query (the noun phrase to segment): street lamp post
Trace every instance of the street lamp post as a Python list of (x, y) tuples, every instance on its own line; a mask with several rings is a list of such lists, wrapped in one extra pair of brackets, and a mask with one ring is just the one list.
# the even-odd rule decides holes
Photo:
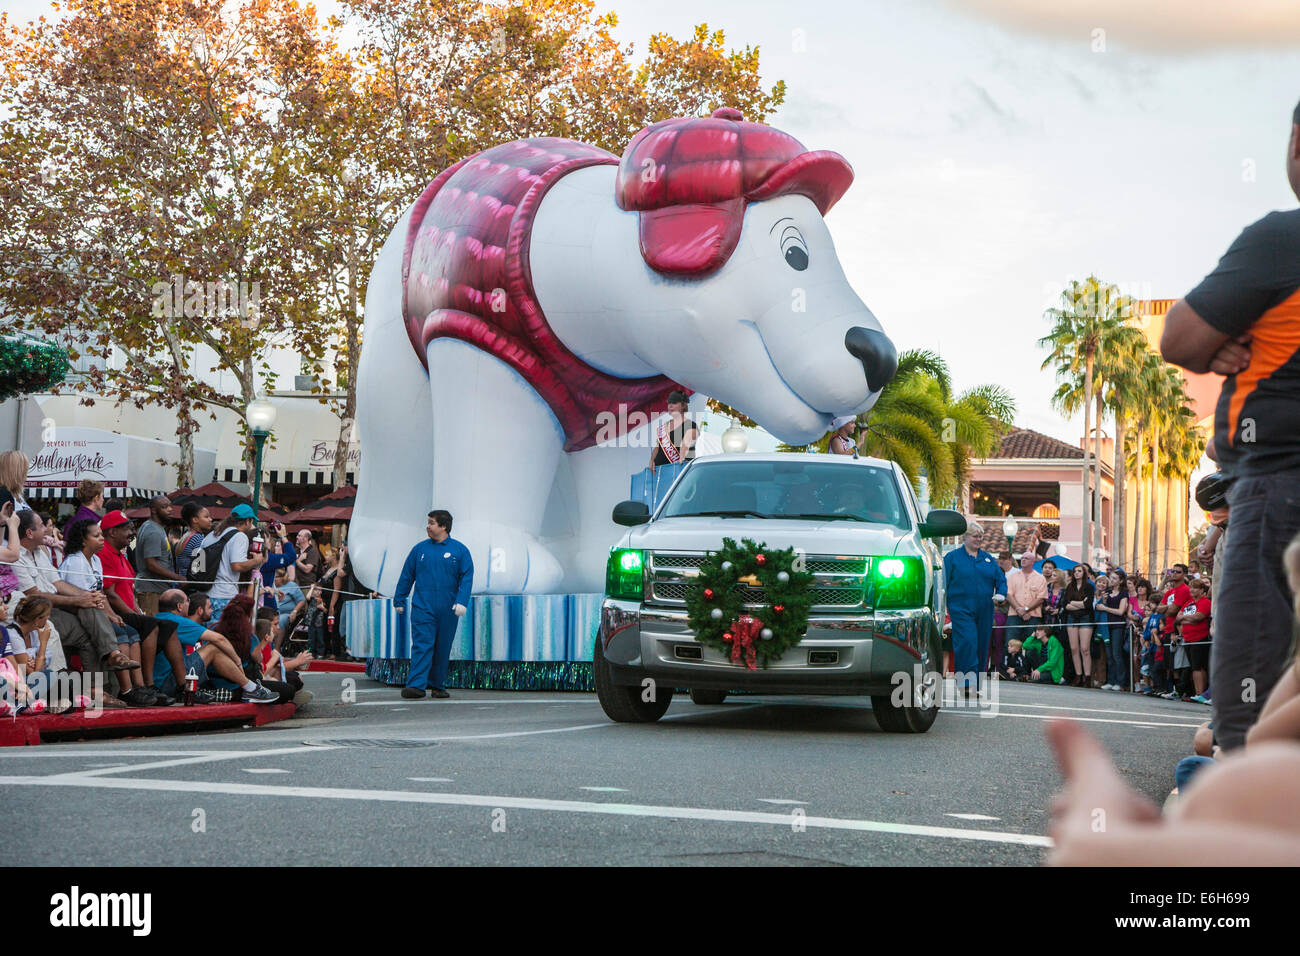
[(256, 514), (259, 508), (263, 453), (264, 444), (274, 425), (277, 415), (277, 408), (266, 398), (258, 398), (249, 404), (246, 410), (246, 421), (254, 438), (256, 450), (252, 508)]

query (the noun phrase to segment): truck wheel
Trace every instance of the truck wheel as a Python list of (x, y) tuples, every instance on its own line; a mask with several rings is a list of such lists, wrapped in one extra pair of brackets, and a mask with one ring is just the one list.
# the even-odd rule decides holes
[(707, 706), (721, 704), (726, 699), (727, 691), (700, 689), (693, 689), (689, 691), (691, 699), (696, 705)]
[(922, 708), (913, 706), (895, 707), (889, 695), (871, 696), (873, 714), (882, 730), (887, 733), (923, 733), (929, 730), (937, 718), (939, 707)]
[(616, 722), (654, 722), (660, 719), (669, 707), (673, 696), (673, 687), (656, 683), (654, 689), (654, 699), (648, 702), (643, 699), (644, 689), (641, 685), (631, 686), (616, 685), (612, 682), (608, 665), (604, 658), (599, 636), (596, 641), (593, 660), (593, 669), (598, 699), (607, 717)]

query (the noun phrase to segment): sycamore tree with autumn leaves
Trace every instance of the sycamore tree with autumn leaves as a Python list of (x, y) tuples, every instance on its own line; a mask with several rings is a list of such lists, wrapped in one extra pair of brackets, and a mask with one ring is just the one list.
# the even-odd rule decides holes
[[(0, 189), (0, 243), (7, 271), (0, 283), (0, 318), (9, 326), (45, 334), (96, 360), (82, 388), (119, 401), (158, 403), (175, 410), (183, 462), (179, 482), (191, 483), (195, 422), (215, 405), (241, 412), (269, 379), (265, 356), (275, 346), (294, 348), (342, 419), (341, 453), (355, 413), (355, 375), (364, 325), (363, 306), (370, 264), (402, 212), (439, 171), (474, 152), (523, 136), (565, 136), (620, 153), (636, 130), (661, 119), (734, 106), (761, 122), (784, 101), (785, 84), (762, 85), (758, 49), (728, 50), (723, 33), (701, 25), (684, 40), (655, 34), (643, 54), (614, 40), (615, 14), (596, 14), (593, 0), (534, 0), (507, 5), (470, 0), (342, 0), (340, 14), (327, 19), (291, 0), (66, 0), (58, 18), (19, 25), (0, 20), (0, 160), (7, 172)], [(179, 275), (183, 282), (256, 289), (256, 302), (185, 308), (191, 297), (159, 295)], [(203, 382), (194, 356), (201, 345), (236, 385), (225, 393)], [(338, 454), (335, 481), (341, 484), (345, 455)], [(114, 350), (127, 358), (115, 367), (107, 360)]]

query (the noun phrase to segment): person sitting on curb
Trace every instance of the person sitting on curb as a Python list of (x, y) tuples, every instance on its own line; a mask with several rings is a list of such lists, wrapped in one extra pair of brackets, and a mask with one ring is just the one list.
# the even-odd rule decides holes
[(14, 569), (20, 590), (28, 596), (45, 595), (52, 603), (51, 619), (61, 639), (65, 652), (76, 652), (81, 658), (83, 671), (98, 672), (104, 669), (118, 671), (141, 668), (140, 662), (134, 662), (119, 649), (115, 630), (107, 612), (109, 605), (104, 593), (88, 591), (62, 580), (44, 543), (46, 530), (41, 518), (35, 511), (27, 510), (19, 514), (18, 537), (22, 553)]
[(1030, 682), (1057, 684), (1062, 683), (1064, 675), (1064, 651), (1059, 641), (1048, 633), (1046, 626), (1036, 628), (1031, 639), (1025, 645), (1026, 667), (1030, 668), (1029, 678)]
[[(203, 626), (211, 617), (211, 602), (205, 593), (189, 594), (176, 588), (162, 593), (159, 599), (159, 619), (173, 621), (177, 626), (177, 636), (185, 650), (187, 668), (194, 666), (189, 656), (196, 651), (206, 672), (210, 671), (239, 687), (243, 693), (243, 700), (252, 703), (274, 703), (279, 696), (258, 683), (247, 678), (229, 641), (218, 633)], [(166, 658), (160, 658), (155, 664), (155, 681), (161, 681), (158, 688), (169, 696), (176, 697), (186, 676), (174, 674), (169, 664), (165, 665)]]

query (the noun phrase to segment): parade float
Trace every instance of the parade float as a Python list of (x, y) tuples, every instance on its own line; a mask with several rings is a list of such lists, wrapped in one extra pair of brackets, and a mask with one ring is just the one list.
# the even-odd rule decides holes
[[(620, 158), (595, 147), (555, 137), (509, 142), (464, 159), (438, 175), (396, 224), (373, 265), (366, 301), (366, 328), (358, 376), (358, 425), (367, 450), (348, 540), (359, 580), (381, 594), (392, 595), (405, 555), (424, 535), (428, 510), (444, 508), (454, 516), (453, 536), (469, 547), (475, 566), (473, 605), (461, 621), (449, 675), (454, 686), (587, 689), (609, 548), (621, 535), (610, 508), (647, 484), (645, 468), (670, 391), (706, 394), (744, 412), (784, 443), (805, 444), (825, 435), (834, 416), (868, 411), (896, 369), (896, 349), (843, 274), (824, 217), (853, 181), (850, 164), (836, 152), (807, 150), (791, 136), (724, 107), (709, 117), (669, 119), (639, 131)], [(410, 644), (389, 599), (350, 601), (344, 623), (352, 655), (368, 658), (370, 675), (395, 684), (403, 681)]]

